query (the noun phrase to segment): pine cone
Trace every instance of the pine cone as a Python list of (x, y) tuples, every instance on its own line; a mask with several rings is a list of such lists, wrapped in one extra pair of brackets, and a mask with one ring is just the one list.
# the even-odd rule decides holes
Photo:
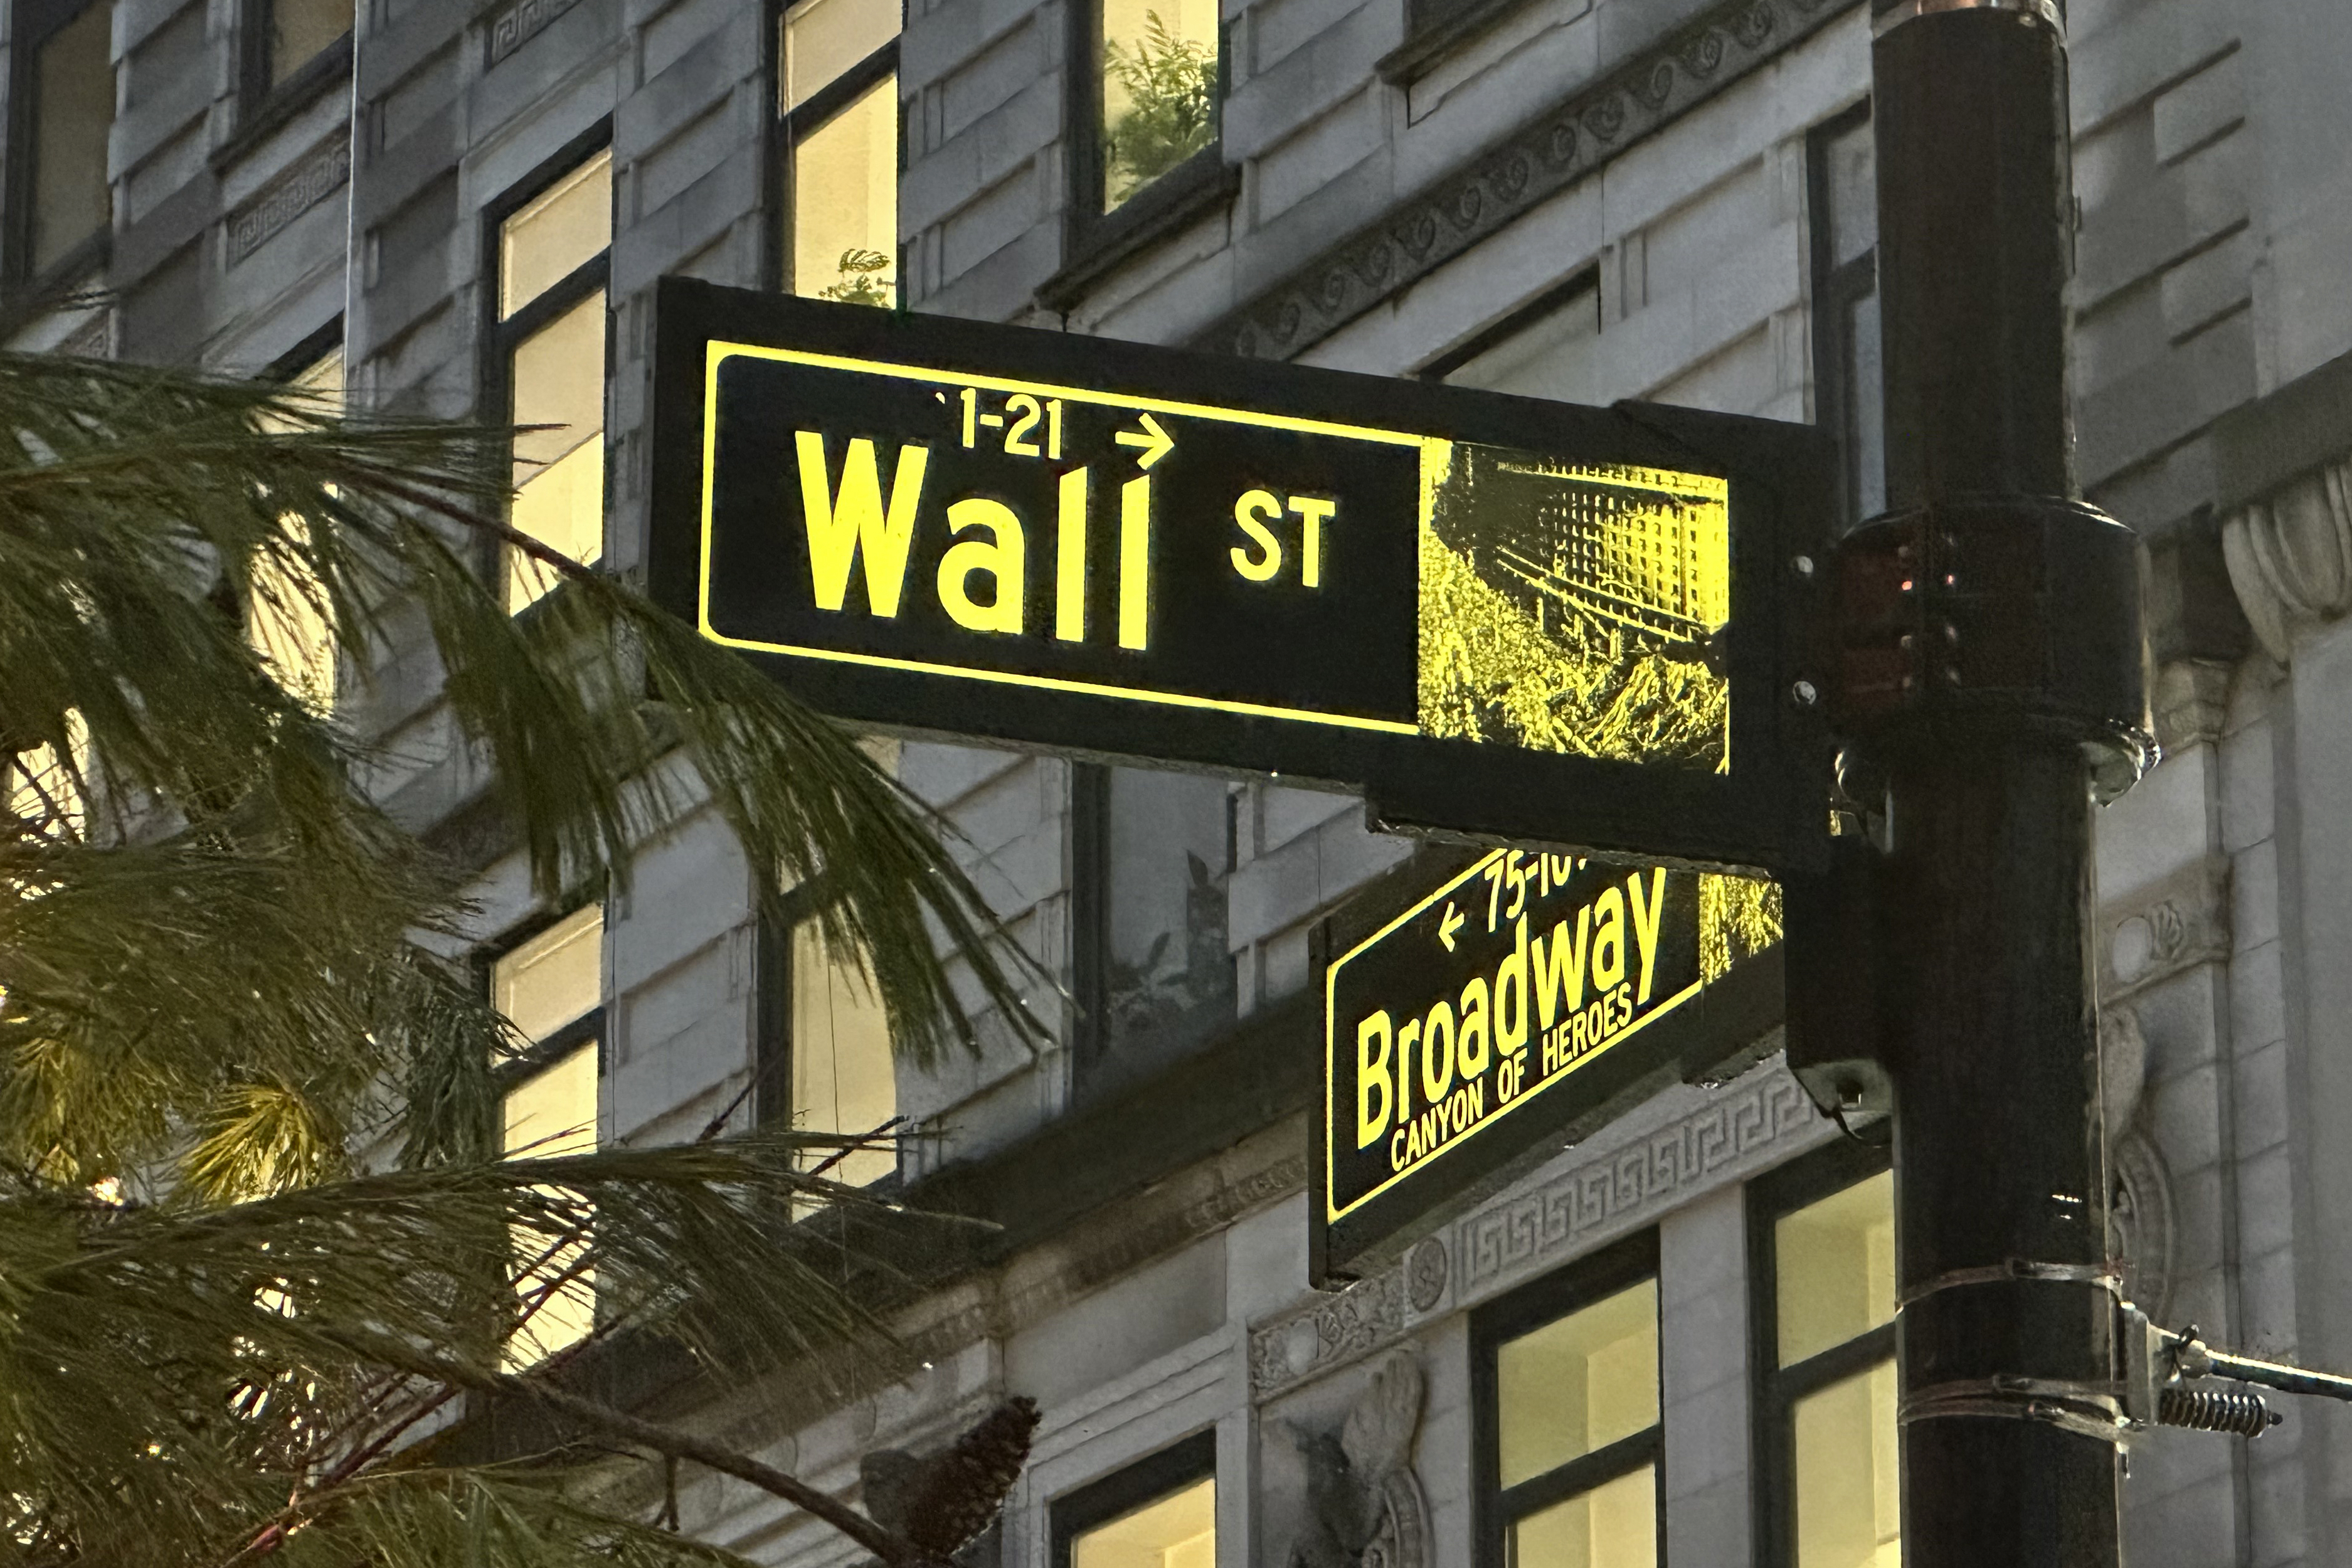
[(1032, 1435), (1041, 1417), (1034, 1401), (1024, 1395), (1004, 1401), (940, 1454), (911, 1463), (892, 1450), (866, 1456), (867, 1510), (878, 1521), (932, 1555), (945, 1558), (983, 1532), (995, 1519), (1027, 1460)]

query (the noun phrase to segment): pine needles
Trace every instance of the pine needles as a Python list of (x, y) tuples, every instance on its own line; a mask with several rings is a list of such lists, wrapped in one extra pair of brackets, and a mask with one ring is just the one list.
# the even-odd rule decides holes
[[(597, 1511), (570, 1485), (569, 1449), (526, 1466), (443, 1466), (426, 1437), (468, 1395), (543, 1385), (548, 1368), (516, 1376), (508, 1347), (529, 1330), (533, 1259), (593, 1272), (599, 1337), (656, 1335), (710, 1363), (801, 1357), (875, 1333), (793, 1214), (847, 1205), (889, 1228), (924, 1224), (799, 1170), (810, 1140), (732, 1141), (503, 1163), (495, 1160), (496, 1067), (520, 1047), (462, 965), (465, 870), (431, 853), (383, 782), (414, 767), (337, 714), (413, 712), (402, 752), (428, 751), (510, 825), (541, 895), (626, 883), (636, 846), (707, 801), (778, 890), (823, 875), (826, 943), (867, 962), (899, 1049), (926, 1064), (992, 1027), (1034, 1034), (983, 900), (937, 844), (937, 824), (835, 726), (614, 578), (574, 566), (504, 529), (505, 433), (337, 413), (288, 390), (66, 358), (0, 355), (0, 1536), (29, 1564), (448, 1563), (716, 1563), (725, 1554)], [(318, 627), (349, 671), (380, 670), (383, 687), (330, 692), (284, 646), (285, 627)], [(497, 590), (510, 550), (562, 581), (526, 615), (509, 616)], [(604, 1412), (631, 1451), (681, 1452), (661, 1430)], [(942, 947), (970, 963), (969, 995), (950, 984)], [(902, 1543), (876, 1531), (866, 1549), (912, 1561)]]

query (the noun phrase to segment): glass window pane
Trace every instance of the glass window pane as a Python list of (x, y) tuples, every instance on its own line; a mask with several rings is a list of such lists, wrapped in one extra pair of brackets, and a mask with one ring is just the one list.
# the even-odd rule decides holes
[(1516, 1521), (1509, 1530), (1508, 1568), (1654, 1568), (1657, 1560), (1655, 1476), (1654, 1467), (1646, 1466)]
[(492, 966), (492, 1003), (528, 1039), (541, 1039), (595, 1008), (602, 1001), (604, 920), (601, 905), (591, 905), (574, 912), (495, 961)]
[(1867, 121), (1830, 142), (1825, 151), (1832, 265), (1841, 265), (1857, 258), (1873, 247), (1876, 239), (1874, 130)]
[(107, 180), (107, 143), (114, 106), (114, 85), (110, 59), (110, 5), (92, 3), (39, 46), (34, 82), (32, 266), (36, 273), (46, 270), (110, 223), (110, 204)]
[(1107, 1044), (1148, 1048), (1180, 1048), (1234, 1018), (1234, 973), (1228, 941), (1228, 889), (1232, 866), (1232, 793), (1223, 781), (1171, 772), (1116, 768), (1108, 773), (1107, 837), (1108, 950), (1104, 980)]
[(601, 151), (550, 190), (503, 221), (500, 229), (500, 320), (510, 315), (609, 247), (611, 229), (610, 153)]
[[(513, 526), (575, 561), (589, 563), (602, 557), (604, 447), (602, 438), (606, 323), (605, 294), (599, 290), (529, 338), (515, 351), (511, 364), (514, 424), (547, 427), (515, 436)], [(551, 573), (513, 552), (507, 600), (509, 609), (520, 609), (553, 585)]]
[(1078, 1534), (1072, 1542), (1071, 1568), (1215, 1568), (1215, 1484), (1213, 1477), (1200, 1481), (1123, 1516)]
[[(336, 647), (314, 578), (301, 561), (267, 558), (256, 567), (249, 591), (248, 636), (278, 682), (313, 711), (323, 715), (332, 710), (336, 680)], [(344, 363), (339, 348), (293, 377), (289, 385), (329, 412), (340, 413), (344, 398)], [(299, 537), (303, 525), (296, 519), (294, 531)]]
[(352, 29), (353, 0), (270, 0), (269, 12), (271, 27), (268, 81), (272, 86), (284, 81)]
[(782, 22), (780, 112), (789, 112), (899, 34), (901, 7), (892, 0), (800, 0), (786, 10)]
[(1509, 1488), (1654, 1425), (1659, 1417), (1656, 1283), (1652, 1279), (1501, 1345), (1496, 1358), (1500, 1485)]
[[(501, 1150), (508, 1157), (547, 1158), (593, 1152), (597, 1146), (598, 1084), (596, 1047), (593, 1043), (568, 1053), (511, 1090), (504, 1100)], [(510, 1371), (584, 1339), (594, 1324), (593, 1271), (572, 1272), (582, 1250), (577, 1244), (550, 1249), (544, 1233), (518, 1230), (512, 1240), (520, 1270), (515, 1288), (528, 1301), (543, 1295), (507, 1348), (504, 1358)]]
[(549, 1158), (593, 1151), (597, 1146), (597, 1049), (593, 1043), (571, 1052), (527, 1079), (505, 1097), (501, 1150), (508, 1156)]
[[(835, 961), (818, 923), (811, 920), (794, 928), (791, 960), (793, 1100), (795, 1125), (801, 1131), (860, 1135), (874, 1131), (897, 1115), (896, 1077), (885, 1008), (861, 967)], [(875, 1148), (853, 1152), (826, 1170), (827, 1178), (860, 1186), (892, 1173), (897, 1168), (893, 1149)]]
[(895, 77), (883, 79), (794, 144), (791, 220), (793, 290), (802, 296), (886, 306), (894, 303), (897, 244), (897, 88)]
[(1779, 1218), (1774, 1230), (1778, 1280), (1778, 1352), (1780, 1365), (1790, 1366), (1894, 1320), (1895, 1306), (1893, 1176), (1889, 1171)]
[(1598, 289), (1584, 289), (1550, 312), (1444, 375), (1444, 383), (1589, 405), (1601, 400), (1598, 384), (1599, 356), (1593, 346), (1601, 333)]
[(1145, 186), (1214, 141), (1217, 134), (1218, 0), (1100, 0), (1102, 52), (1101, 135), (1105, 211), (1117, 208)]
[(1891, 1360), (1799, 1400), (1794, 1405), (1798, 1568), (1901, 1568), (1895, 1365)]

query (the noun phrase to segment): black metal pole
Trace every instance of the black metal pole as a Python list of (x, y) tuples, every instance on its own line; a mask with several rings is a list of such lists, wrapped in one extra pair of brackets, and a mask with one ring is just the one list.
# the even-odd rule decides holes
[(2109, 1181), (2100, 1106), (2091, 953), (2091, 806), (2099, 745), (2130, 755), (2146, 710), (2130, 538), (2078, 500), (2068, 407), (2066, 284), (2071, 204), (2062, 19), (2041, 0), (1876, 0), (1874, 56), (1889, 513), (1857, 531), (1840, 566), (1847, 597), (1888, 627), (1875, 663), (1850, 657), (1842, 698), (1885, 785), (1884, 853), (1876, 870), (1881, 1057), (1895, 1091), (1904, 1549), (1907, 1568), (2107, 1568), (2119, 1561), (2117, 1419), (2107, 1235)]

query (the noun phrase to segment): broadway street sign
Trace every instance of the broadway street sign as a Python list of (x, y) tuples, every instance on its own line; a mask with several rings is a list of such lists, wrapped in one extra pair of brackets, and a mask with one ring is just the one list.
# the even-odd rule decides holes
[(1364, 790), (1385, 825), (1767, 868), (1804, 859), (1819, 836), (1817, 715), (1790, 696), (1801, 676), (1790, 594), (1803, 590), (1828, 510), (1824, 446), (1803, 427), (1654, 407), (1607, 410), (666, 281), (658, 293), (650, 578), (661, 600), (830, 712), (903, 730), (1290, 777)]
[(1383, 1244), (1423, 1226), (1433, 1208), (1506, 1174), (1522, 1155), (1549, 1153), (1673, 1080), (1729, 1065), (1708, 1055), (1756, 1042), (1778, 1015), (1777, 907), (1766, 884), (1646, 865), (1610, 864), (1567, 855), (1496, 848), (1458, 871), (1410, 868), (1356, 899), (1318, 934), (1318, 967), (1324, 1004), (1322, 1101), (1312, 1141), (1313, 1269), (1318, 1282), (1340, 1278)]

